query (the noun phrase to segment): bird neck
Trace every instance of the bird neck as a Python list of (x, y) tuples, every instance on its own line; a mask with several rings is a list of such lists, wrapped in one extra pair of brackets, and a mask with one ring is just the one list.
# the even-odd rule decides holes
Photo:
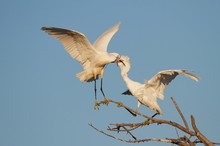
[(129, 78), (127, 72), (122, 72), (121, 75), (129, 90), (132, 90), (132, 86), (136, 83), (134, 81)]

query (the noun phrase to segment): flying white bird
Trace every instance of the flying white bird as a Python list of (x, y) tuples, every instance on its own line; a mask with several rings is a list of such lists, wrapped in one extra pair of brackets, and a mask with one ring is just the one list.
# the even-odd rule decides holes
[(133, 81), (128, 77), (128, 73), (130, 69), (130, 61), (129, 57), (125, 56), (122, 56), (118, 62), (117, 62), (121, 70), (121, 75), (123, 79), (127, 86), (128, 90), (121, 94), (128, 95), (132, 95), (136, 97), (138, 101), (137, 109), (137, 111), (140, 106), (140, 104), (146, 105), (149, 109), (157, 111), (156, 112), (154, 116), (158, 114), (162, 115), (162, 112), (157, 102), (157, 98), (161, 99), (162, 100), (164, 99), (164, 95), (163, 95), (167, 85), (174, 79), (177, 75), (182, 74), (198, 82), (199, 78), (199, 77), (183, 70), (168, 70), (160, 71), (149, 80), (142, 84), (138, 82)]
[(41, 27), (42, 31), (46, 32), (53, 37), (59, 40), (63, 45), (66, 51), (75, 59), (81, 64), (84, 70), (76, 75), (80, 80), (82, 82), (89, 82), (94, 81), (95, 99), (95, 103), (94, 107), (98, 106), (96, 90), (96, 81), (99, 77), (100, 75), (101, 79), (101, 85), (100, 89), (103, 95), (105, 100), (106, 100), (106, 98), (102, 88), (103, 81), (104, 69), (105, 65), (111, 63), (115, 63), (120, 57), (118, 53), (108, 53), (107, 51), (107, 47), (110, 41), (114, 34), (118, 31), (120, 24), (121, 23), (118, 23), (106, 31), (100, 36), (98, 38), (94, 43), (92, 46), (91, 44), (84, 34), (81, 33), (74, 30), (70, 30), (62, 28), (52, 27)]

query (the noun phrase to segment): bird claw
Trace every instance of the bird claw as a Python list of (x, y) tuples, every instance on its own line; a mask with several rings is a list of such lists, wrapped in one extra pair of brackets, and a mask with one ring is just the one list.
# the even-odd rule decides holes
[(124, 106), (123, 105), (123, 103), (121, 102), (117, 102), (117, 106), (120, 107)]
[(109, 101), (108, 99), (104, 97), (103, 103), (107, 105), (108, 107)]
[(151, 120), (149, 119), (147, 120), (146, 120), (142, 123), (145, 125), (149, 125), (151, 122)]
[(100, 103), (96, 101), (95, 100), (94, 106), (94, 110), (98, 109), (99, 110)]

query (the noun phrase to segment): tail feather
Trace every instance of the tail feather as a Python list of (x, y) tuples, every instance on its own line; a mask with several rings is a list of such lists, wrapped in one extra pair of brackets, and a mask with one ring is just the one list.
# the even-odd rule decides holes
[(76, 77), (80, 79), (81, 82), (89, 82), (93, 81), (99, 78), (98, 77), (97, 75), (96, 79), (94, 78), (93, 74), (89, 73), (85, 71), (83, 71), (81, 72), (77, 74), (76, 73)]
[(132, 95), (132, 93), (128, 90), (122, 93), (124, 95)]

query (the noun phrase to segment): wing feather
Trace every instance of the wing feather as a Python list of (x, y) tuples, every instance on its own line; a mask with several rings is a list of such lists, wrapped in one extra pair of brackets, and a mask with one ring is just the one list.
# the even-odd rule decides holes
[(199, 79), (199, 77), (186, 71), (187, 70), (164, 70), (166, 71), (161, 71), (159, 72), (148, 81), (145, 83), (145, 87), (147, 88), (152, 87), (154, 88), (156, 93), (157, 93), (157, 97), (163, 100), (164, 98), (164, 91), (165, 91), (167, 86), (177, 75), (182, 74), (196, 81), (200, 80)]
[(98, 37), (96, 41), (95, 41), (93, 45), (95, 49), (99, 50), (100, 51), (107, 51), (107, 48), (110, 41), (116, 32), (119, 30), (120, 22), (118, 23), (106, 31), (100, 36)]
[(85, 68), (87, 68), (89, 65), (91, 61), (98, 53), (98, 51), (94, 49), (94, 48), (90, 43), (84, 34), (81, 33), (73, 30), (63, 29), (64, 28), (50, 27), (42, 27), (42, 30), (60, 41), (63, 45), (66, 51), (74, 58), (78, 61), (79, 61), (81, 65)]

